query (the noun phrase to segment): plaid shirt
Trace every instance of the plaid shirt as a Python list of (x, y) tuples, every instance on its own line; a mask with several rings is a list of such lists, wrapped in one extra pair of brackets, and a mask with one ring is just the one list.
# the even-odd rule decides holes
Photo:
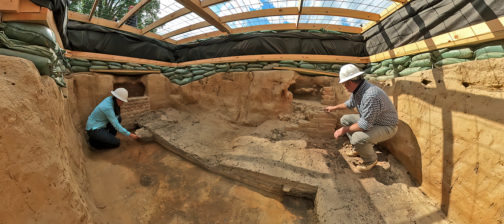
[(398, 123), (398, 117), (396, 109), (385, 92), (378, 87), (364, 80), (361, 84), (352, 94), (349, 100), (344, 103), (350, 109), (354, 108), (356, 107), (360, 115), (360, 119), (358, 121), (358, 126), (365, 130), (370, 130), (374, 126), (396, 126)]

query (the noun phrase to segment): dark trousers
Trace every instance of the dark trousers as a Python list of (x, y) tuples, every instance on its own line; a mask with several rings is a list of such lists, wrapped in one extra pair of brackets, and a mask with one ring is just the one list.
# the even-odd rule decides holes
[[(92, 130), (88, 130), (87, 132), (89, 139), (89, 144), (96, 149), (110, 149), (119, 147), (120, 143), (119, 139), (115, 137), (117, 133), (117, 130), (110, 124), (112, 123), (108, 123), (106, 127), (104, 128)], [(121, 122), (121, 117), (118, 118), (119, 122)]]

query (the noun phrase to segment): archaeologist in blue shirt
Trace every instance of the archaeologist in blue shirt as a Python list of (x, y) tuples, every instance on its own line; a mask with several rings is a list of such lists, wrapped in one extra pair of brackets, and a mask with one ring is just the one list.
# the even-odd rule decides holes
[(343, 103), (335, 106), (329, 106), (325, 108), (326, 113), (333, 110), (357, 108), (358, 114), (351, 114), (343, 115), (340, 121), (343, 127), (337, 129), (334, 133), (335, 140), (346, 134), (355, 149), (345, 154), (352, 157), (360, 156), (364, 162), (356, 166), (357, 170), (362, 171), (366, 171), (372, 169), (377, 163), (377, 155), (373, 148), (373, 145), (391, 138), (395, 135), (397, 131), (398, 117), (396, 109), (385, 92), (378, 87), (366, 81), (363, 77), (364, 72), (360, 71), (354, 64), (348, 64), (341, 67), (340, 72), (340, 79), (339, 83), (342, 83), (347, 91), (351, 93), (350, 99)]
[(108, 96), (100, 103), (98, 105), (89, 116), (86, 125), (86, 130), (89, 138), (89, 142), (91, 146), (97, 149), (106, 149), (115, 148), (120, 145), (120, 140), (115, 137), (118, 131), (124, 135), (138, 140), (138, 136), (128, 131), (121, 125), (120, 108), (124, 102), (128, 102), (128, 91), (124, 88), (118, 88), (111, 92), (112, 96)]

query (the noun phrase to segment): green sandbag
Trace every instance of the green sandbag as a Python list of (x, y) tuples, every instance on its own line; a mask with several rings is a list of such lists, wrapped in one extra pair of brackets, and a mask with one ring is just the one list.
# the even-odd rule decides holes
[(412, 58), (413, 63), (414, 61), (418, 61), (428, 59), (430, 60), (432, 57), (431, 53), (429, 51), (428, 53), (424, 53), (416, 55), (413, 57)]
[(398, 68), (396, 70), (400, 72), (401, 71), (405, 69), (406, 68), (408, 67), (401, 65), (400, 65), (396, 67)]
[(201, 68), (201, 65), (190, 65), (190, 69), (196, 68), (199, 69)]
[(201, 69), (205, 70), (206, 71), (211, 71), (215, 70), (215, 67), (202, 67)]
[(139, 67), (142, 65), (135, 63), (126, 63), (126, 65), (133, 67)]
[(264, 66), (260, 64), (249, 64), (248, 63), (247, 68), (261, 68)]
[(189, 69), (192, 73), (192, 71), (203, 70), (203, 68), (201, 67), (190, 67)]
[(56, 49), (57, 44), (56, 43), (56, 39), (55, 35), (52, 30), (45, 26), (37, 24), (25, 23), (12, 22), (8, 22), (0, 25), (0, 29), (3, 29), (5, 33), (9, 38), (19, 40), (26, 42), (30, 44), (42, 46), (47, 47), (52, 49)]
[(450, 58), (445, 58), (447, 59), (443, 59), (435, 63), (435, 67), (437, 67), (438, 68), (444, 66), (442, 65), (447, 65), (452, 64), (465, 62), (470, 61), (466, 59)]
[(376, 77), (376, 81), (383, 81), (391, 79), (394, 79), (394, 75), (388, 75), (384, 76), (380, 76)]
[(231, 69), (237, 69), (245, 71), (246, 69), (246, 67), (244, 66), (234, 66), (236, 67), (231, 67)]
[(196, 81), (201, 79), (205, 77), (204, 75), (197, 75), (193, 77), (192, 81)]
[(393, 63), (393, 60), (392, 59), (388, 59), (381, 62), (382, 67), (386, 67)]
[(246, 70), (244, 69), (229, 69), (228, 72), (243, 72)]
[(168, 72), (164, 73), (161, 73), (164, 75), (168, 77), (175, 75), (175, 72)]
[(227, 64), (218, 64), (215, 66), (219, 69), (228, 69), (229, 67), (229, 65)]
[(402, 65), (411, 59), (411, 57), (409, 56), (404, 56), (402, 57), (401, 57), (393, 59), (393, 64), (396, 65)]
[(217, 71), (211, 71), (207, 72), (203, 74), (205, 77), (210, 76), (217, 73), (215, 72)]
[(99, 70), (108, 70), (109, 68), (108, 66), (98, 65), (93, 65), (89, 67), (90, 69)]
[(331, 68), (331, 65), (329, 64), (316, 64), (316, 69), (323, 70), (327, 70)]
[(238, 62), (236, 63), (232, 63), (230, 64), (231, 68), (242, 67), (249, 65), (247, 64), (249, 63), (242, 62)]
[(188, 69), (177, 69), (176, 68), (175, 73), (180, 74), (186, 74), (190, 72)]
[[(405, 69), (399, 73), (399, 76), (405, 76), (410, 75), (416, 72), (421, 71), (422, 67), (410, 67)], [(426, 60), (425, 58), (424, 60)]]
[(3, 48), (0, 48), (0, 54), (9, 56), (13, 56), (23, 58), (32, 61), (33, 63), (39, 71), (40, 75), (50, 75), (51, 68), (52, 64), (50, 60), (50, 59), (43, 57), (31, 54), (29, 54), (22, 52), (12, 50)]
[(201, 75), (207, 72), (206, 70), (195, 70), (191, 72), (195, 75)]
[(207, 63), (201, 64), (202, 67), (209, 67), (214, 68), (215, 66), (215, 64)]
[(504, 53), (504, 49), (503, 45), (495, 45), (491, 46), (488, 46), (480, 48), (474, 51), (474, 53), (477, 59), (479, 60), (478, 57), (479, 56), (483, 54), (495, 52)]
[[(171, 72), (170, 70), (173, 69), (171, 67), (167, 67), (163, 66), (162, 68), (161, 66), (161, 71), (162, 73)], [(174, 68), (173, 71), (175, 70)]]
[(91, 63), (93, 65), (103, 66), (107, 66), (108, 64), (108, 63), (101, 61), (92, 60)]
[(109, 69), (113, 69), (117, 70), (122, 69), (122, 66), (110, 65), (108, 65)]
[(410, 68), (417, 67), (431, 67), (432, 65), (432, 63), (431, 59), (424, 59), (422, 60), (412, 61), (409, 66)]
[(315, 65), (311, 64), (303, 63), (305, 64), (300, 64), (299, 68), (300, 67), (301, 68), (310, 69), (314, 69), (317, 67)]
[(82, 66), (87, 67), (91, 66), (91, 64), (88, 60), (87, 62), (85, 61), (80, 60), (70, 59), (70, 64), (73, 66)]
[(170, 80), (174, 79), (178, 79), (181, 80), (185, 77), (182, 77), (182, 75), (176, 74), (173, 75), (169, 77)]
[(121, 67), (122, 65), (120, 63), (116, 62), (107, 62), (108, 65), (118, 66)]
[(124, 64), (122, 65), (123, 69), (128, 70), (133, 70), (134, 68), (134, 67)]
[(382, 67), (378, 69), (374, 72), (373, 73), (373, 74), (382, 75), (383, 75), (389, 70), (391, 69), (387, 66), (386, 67)]
[(182, 77), (187, 78), (189, 78), (193, 76), (193, 74), (191, 73), (185, 73), (187, 74), (182, 74)]
[(382, 66), (380, 65), (382, 64), (378, 64), (371, 67), (371, 73), (373, 73)]
[(462, 48), (464, 49), (451, 50), (441, 54), (441, 58), (445, 59), (449, 58), (468, 59), (473, 57), (473, 51), (469, 48)]
[(292, 67), (297, 68), (297, 66), (293, 64), (289, 64), (281, 63), (280, 62), (279, 67)]
[(504, 52), (492, 52), (488, 53), (485, 53), (480, 55), (476, 57), (476, 60), (481, 60), (493, 58), (500, 58), (504, 57)]
[(148, 69), (142, 66), (138, 66), (140, 67), (134, 67), (134, 70), (148, 70)]
[(341, 64), (333, 64), (331, 67), (331, 69), (336, 70), (340, 70), (342, 66)]
[(444, 53), (449, 51), (449, 49), (448, 48), (445, 48), (441, 49), (434, 51), (431, 52), (433, 57), (435, 58), (433, 59), (438, 59), (442, 57), (440, 56)]
[(89, 67), (81, 66), (72, 66), (71, 68), (72, 72), (87, 72), (89, 71)]
[[(293, 60), (283, 60), (278, 63), (283, 64), (287, 64), (296, 65), (297, 63)], [(285, 67), (287, 67), (286, 65)]]
[(46, 47), (35, 45), (29, 45), (21, 44), (24, 42), (20, 41), (12, 41), (14, 40), (8, 38), (3, 31), (0, 31), (0, 48), (2, 45), (9, 49), (30, 54), (36, 55), (50, 59), (52, 63), (53, 62), (57, 60), (57, 57), (55, 53), (52, 49)]
[(217, 72), (227, 72), (228, 70), (228, 68), (220, 68), (215, 70)]
[(161, 67), (157, 65), (148, 64), (144, 65), (147, 66), (154, 70), (155, 69), (160, 69)]
[(260, 68), (247, 68), (246, 72), (247, 71), (260, 71), (264, 69)]
[(176, 84), (183, 85), (184, 85), (192, 81), (192, 77), (188, 77), (190, 78), (186, 78), (182, 79), (179, 83)]

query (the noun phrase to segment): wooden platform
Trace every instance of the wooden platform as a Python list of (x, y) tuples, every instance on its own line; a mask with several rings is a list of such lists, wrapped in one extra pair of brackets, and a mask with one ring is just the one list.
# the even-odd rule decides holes
[(338, 73), (328, 72), (318, 70), (306, 69), (302, 68), (286, 67), (273, 67), (273, 69), (282, 70), (289, 70), (298, 72), (302, 74), (313, 75), (329, 76), (334, 77), (339, 77), (339, 75)]
[(119, 75), (141, 75), (150, 74), (161, 73), (160, 70), (125, 70), (111, 69), (107, 70), (107, 69), (102, 70), (94, 69), (90, 69), (91, 72), (104, 73), (114, 74)]

